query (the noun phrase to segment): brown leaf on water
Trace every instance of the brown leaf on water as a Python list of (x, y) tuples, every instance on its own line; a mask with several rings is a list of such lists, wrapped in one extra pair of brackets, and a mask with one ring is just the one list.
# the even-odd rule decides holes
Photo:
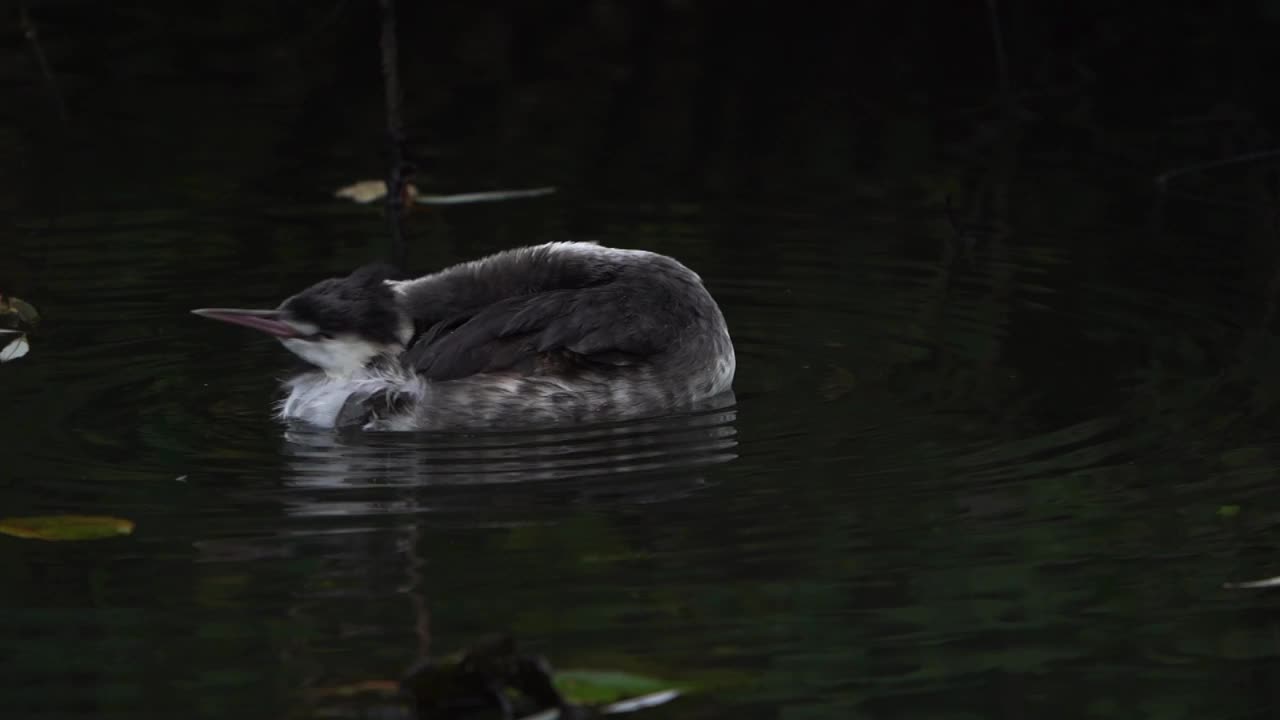
[(51, 516), (37, 516), (0, 518), (0, 534), (26, 539), (49, 541), (77, 541), (102, 539), (122, 536), (132, 534), (136, 524), (127, 519), (109, 516), (59, 515)]

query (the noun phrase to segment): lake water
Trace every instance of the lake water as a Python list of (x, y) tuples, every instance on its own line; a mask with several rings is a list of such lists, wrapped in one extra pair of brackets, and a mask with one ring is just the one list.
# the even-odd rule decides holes
[[(114, 77), (70, 50), (62, 57), (75, 139), (60, 150), (9, 142), (33, 182), (7, 170), (4, 208), (15, 221), (0, 242), (16, 293), (44, 315), (28, 356), (0, 367), (0, 515), (108, 514), (136, 522), (132, 536), (94, 542), (48, 543), (0, 536), (0, 716), (73, 718), (370, 717), (369, 704), (315, 700), (316, 689), (398, 677), (422, 652), (448, 652), (503, 628), (562, 667), (625, 669), (696, 686), (699, 690), (642, 718), (1050, 717), (1257, 718), (1280, 712), (1280, 593), (1224, 588), (1224, 583), (1278, 576), (1277, 318), (1280, 254), (1266, 214), (1252, 208), (1248, 179), (1215, 185), (1190, 177), (1161, 198), (1144, 167), (1014, 143), (1018, 165), (995, 163), (959, 180), (939, 169), (868, 183), (805, 143), (808, 126), (752, 125), (705, 153), (708, 175), (692, 179), (675, 171), (700, 155), (648, 156), (655, 111), (573, 146), (574, 128), (512, 129), (538, 110), (503, 107), (491, 126), (438, 142), (423, 187), (442, 192), (558, 184), (551, 198), (418, 211), (409, 219), (412, 269), (423, 272), (515, 245), (570, 238), (668, 252), (699, 272), (723, 307), (738, 351), (737, 405), (721, 410), (610, 427), (507, 434), (346, 436), (284, 428), (270, 417), (287, 356), (275, 342), (188, 315), (195, 306), (269, 306), (316, 279), (344, 272), (375, 255), (386, 232), (377, 210), (331, 199), (337, 186), (381, 173), (376, 91), (348, 116), (330, 114), (340, 101), (276, 67), (239, 94), (212, 68), (185, 69), (203, 82), (177, 85), (173, 75)], [(780, 139), (762, 160), (729, 162), (770, 127)], [(954, 185), (960, 221), (948, 222), (938, 187)], [(59, 183), (37, 158), (55, 156), (74, 170)], [(15, 136), (42, 138), (29, 121), (10, 120)], [(32, 113), (39, 112), (40, 84), (29, 84)]]

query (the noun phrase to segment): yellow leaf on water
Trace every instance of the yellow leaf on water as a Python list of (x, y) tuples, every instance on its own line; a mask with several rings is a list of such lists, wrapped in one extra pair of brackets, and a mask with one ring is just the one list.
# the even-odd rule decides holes
[[(357, 203), (366, 204), (379, 200), (385, 197), (387, 193), (387, 187), (384, 180), (364, 180), (352, 184), (335, 191), (335, 197), (349, 199)], [(418, 189), (410, 183), (407, 187), (407, 195), (412, 199), (418, 195)]]
[(349, 199), (359, 203), (369, 203), (386, 196), (386, 185), (384, 181), (378, 180), (365, 180), (341, 188), (335, 192), (335, 197)]
[(133, 532), (135, 525), (131, 520), (108, 516), (53, 515), (51, 516), (37, 516), (0, 518), (0, 534), (27, 539), (51, 541), (76, 541), (101, 539), (128, 535)]

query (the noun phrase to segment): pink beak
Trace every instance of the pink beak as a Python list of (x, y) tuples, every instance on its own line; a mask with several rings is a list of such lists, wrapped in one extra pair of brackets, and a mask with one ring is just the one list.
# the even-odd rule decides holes
[(300, 333), (290, 324), (280, 319), (281, 314), (280, 310), (265, 310), (218, 308), (193, 309), (192, 313), (203, 317), (252, 328), (280, 338), (293, 338), (302, 337)]

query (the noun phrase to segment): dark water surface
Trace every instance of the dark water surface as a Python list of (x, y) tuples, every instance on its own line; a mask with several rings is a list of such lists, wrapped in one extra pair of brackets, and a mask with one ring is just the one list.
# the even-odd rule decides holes
[[(1280, 714), (1280, 594), (1224, 589), (1222, 583), (1280, 575), (1277, 415), (1277, 245), (1244, 186), (1197, 186), (1161, 206), (1139, 162), (1023, 149), (1019, 167), (989, 166), (968, 191), (982, 222), (957, 234), (925, 179), (865, 184), (805, 153), (806, 126), (738, 128), (745, 145), (776, 132), (775, 160), (738, 191), (703, 193), (616, 138), (582, 156), (517, 137), (508, 162), (469, 167), (486, 138), (443, 137), (432, 192), (561, 184), (554, 198), (415, 213), (413, 265), (422, 272), (517, 244), (576, 238), (671, 253), (701, 273), (724, 309), (739, 353), (736, 407), (612, 427), (494, 435), (338, 435), (287, 430), (269, 417), (276, 381), (289, 362), (273, 342), (189, 316), (194, 306), (271, 305), (309, 282), (367, 261), (385, 232), (377, 211), (329, 199), (335, 186), (379, 173), (377, 103), (298, 137), (299, 109), (337, 101), (292, 98), (286, 68), (237, 95), (217, 84), (172, 86), (167, 75), (111, 84), (73, 54), (64, 59), (78, 114), (76, 173), (66, 179), (57, 227), (46, 231), (47, 184), (13, 182), (3, 200), (15, 223), (0, 242), (45, 321), (27, 358), (0, 366), (0, 515), (103, 513), (135, 520), (133, 536), (91, 543), (46, 543), (0, 536), (0, 718), (309, 718), (337, 708), (308, 705), (313, 689), (399, 676), (425, 644), (442, 653), (504, 627), (563, 667), (623, 668), (698, 684), (705, 690), (647, 715), (657, 718), (1031, 717), (1260, 718)], [(649, 115), (621, 125), (645, 138)], [(173, 114), (143, 112), (156, 93)]]

